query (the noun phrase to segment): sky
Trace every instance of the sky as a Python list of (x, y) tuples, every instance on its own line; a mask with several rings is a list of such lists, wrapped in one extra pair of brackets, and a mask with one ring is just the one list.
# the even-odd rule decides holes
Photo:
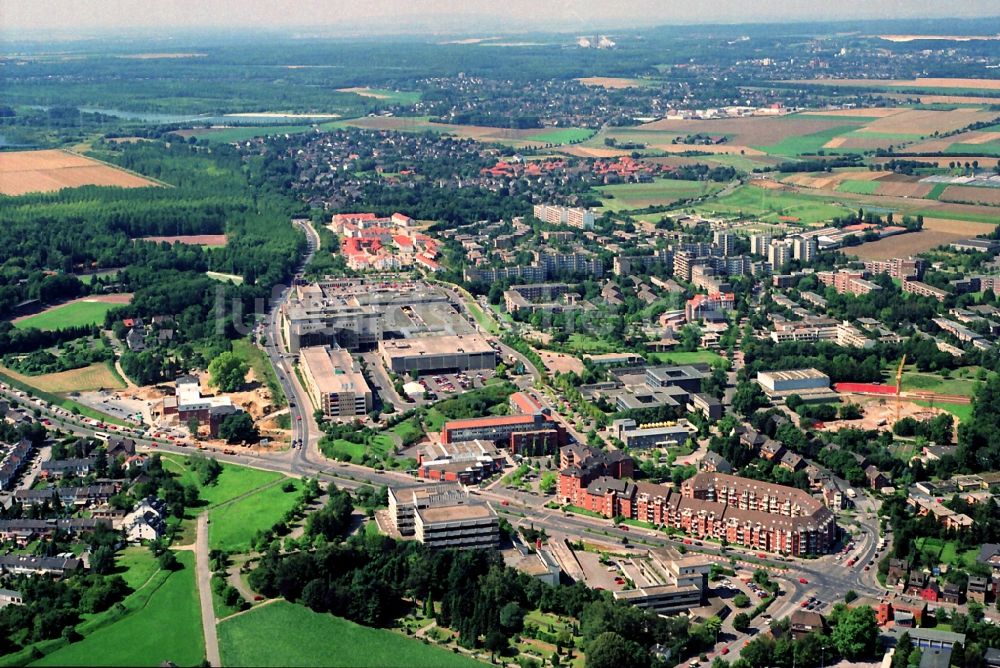
[(998, 0), (838, 0), (829, 3), (812, 0), (712, 0), (708, 2), (684, 2), (669, 0), (0, 0), (0, 32), (8, 39), (46, 31), (83, 34), (103, 30), (251, 27), (266, 29), (342, 29), (349, 33), (363, 27), (374, 33), (400, 33), (408, 31), (470, 32), (482, 27), (516, 30), (570, 30), (577, 28), (637, 27), (675, 23), (738, 23), (840, 19), (934, 18), (951, 17), (975, 18), (1000, 15)]

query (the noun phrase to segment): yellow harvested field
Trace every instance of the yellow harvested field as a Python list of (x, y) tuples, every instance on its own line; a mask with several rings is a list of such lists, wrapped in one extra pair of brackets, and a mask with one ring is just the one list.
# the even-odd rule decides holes
[(806, 173), (796, 173), (782, 180), (786, 183), (816, 189), (834, 189), (841, 183), (845, 181), (871, 181), (880, 179), (886, 176), (886, 172), (875, 172), (868, 170), (862, 171), (844, 171), (818, 175), (813, 175)]
[(914, 80), (882, 79), (825, 79), (795, 80), (790, 83), (799, 83), (821, 85), (863, 87), (896, 87), (919, 88), (947, 88), (993, 90), (1000, 90), (1000, 79), (943, 78), (918, 78)]
[(155, 186), (155, 182), (105, 163), (62, 150), (41, 150), (0, 153), (0, 193), (7, 195), (19, 195), (36, 192), (51, 192), (63, 189), (91, 185), (131, 188)]
[(996, 225), (988, 223), (942, 218), (930, 217), (925, 217), (923, 229), (948, 233), (955, 234), (961, 237), (967, 237), (976, 236), (982, 234), (988, 234), (994, 230)]
[(127, 386), (112, 372), (106, 363), (96, 363), (89, 366), (68, 371), (34, 376), (23, 375), (0, 365), (0, 371), (16, 380), (45, 392), (58, 393), (90, 391), (104, 389), (123, 389)]
[(846, 250), (847, 254), (853, 254), (864, 260), (880, 260), (917, 254), (968, 236), (966, 235), (928, 229), (925, 223), (925, 228), (919, 231), (884, 238), (877, 241), (865, 243)]
[(967, 126), (973, 123), (984, 121), (990, 121), (997, 116), (994, 112), (989, 112), (968, 108), (961, 108), (949, 111), (909, 110), (873, 121), (864, 128), (865, 132), (893, 134), (905, 134), (928, 135), (936, 131), (941, 132), (950, 132)]
[[(922, 95), (918, 97), (921, 104), (970, 104), (989, 105), (1000, 104), (1000, 97), (982, 97), (950, 95)], [(913, 95), (900, 95), (898, 96), (890, 96), (894, 99), (912, 99)]]
[(563, 154), (589, 158), (610, 158), (623, 156), (631, 154), (631, 150), (609, 148), (593, 147), (588, 147), (580, 145), (568, 145), (559, 147), (559, 152)]
[(956, 143), (975, 144), (983, 144), (996, 141), (1000, 141), (1000, 132), (994, 132), (972, 131), (956, 136)]
[(847, 138), (842, 136), (840, 137), (836, 137), (830, 140), (825, 144), (824, 143), (824, 148), (838, 148), (842, 146), (846, 142)]
[(843, 117), (878, 118), (890, 116), (906, 111), (902, 108), (872, 107), (874, 108), (863, 108), (809, 111), (801, 113), (805, 116), (841, 116)]
[(642, 86), (645, 82), (637, 79), (616, 77), (585, 77), (576, 79), (585, 86), (602, 87), (608, 89), (619, 89)]

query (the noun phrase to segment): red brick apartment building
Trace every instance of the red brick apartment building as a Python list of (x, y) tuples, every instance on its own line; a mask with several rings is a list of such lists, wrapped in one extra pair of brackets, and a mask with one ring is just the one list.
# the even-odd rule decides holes
[(802, 490), (714, 472), (701, 472), (683, 483), (679, 490), (666, 486), (618, 479), (608, 474), (618, 472), (595, 465), (590, 467), (570, 466), (560, 471), (559, 500), (612, 518), (618, 516), (645, 521), (658, 526), (671, 526), (693, 537), (723, 540), (757, 550), (795, 555), (826, 553), (836, 540), (837, 528), (834, 516), (821, 502)]

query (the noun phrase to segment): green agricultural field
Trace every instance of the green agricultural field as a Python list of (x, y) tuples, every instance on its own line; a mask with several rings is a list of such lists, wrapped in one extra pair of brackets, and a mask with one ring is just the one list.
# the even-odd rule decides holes
[(170, 574), (149, 598), (145, 605), (115, 622), (101, 628), (86, 636), (82, 641), (65, 646), (30, 665), (47, 666), (157, 666), (169, 661), (179, 666), (195, 666), (201, 663), (205, 655), (199, 603), (194, 574), (194, 555), (190, 552), (177, 552), (177, 558), (183, 568)]
[(22, 329), (33, 328), (44, 330), (55, 330), (64, 328), (102, 324), (108, 311), (122, 305), (108, 302), (88, 301), (75, 301), (63, 305), (54, 307), (37, 314), (16, 322), (15, 326)]
[(477, 661), (387, 630), (368, 628), (331, 615), (316, 613), (303, 606), (280, 601), (259, 607), (242, 615), (223, 621), (218, 627), (221, 658), (224, 666), (252, 666), (256, 665), (373, 667), (442, 668), (483, 666)]
[(209, 543), (211, 549), (221, 549), (232, 553), (249, 551), (250, 540), (257, 531), (267, 530), (282, 519), (298, 500), (302, 485), (299, 480), (289, 479), (294, 485), (294, 490), (283, 491), (284, 483), (278, 483), (260, 490), (242, 499), (215, 509), (210, 512)]
[[(694, 206), (697, 212), (708, 215), (720, 214), (739, 215), (756, 218), (763, 222), (778, 222), (782, 216), (796, 218), (804, 224), (819, 223), (828, 221), (835, 217), (842, 216), (848, 212), (846, 208), (836, 205), (832, 199), (799, 193), (765, 189), (752, 186), (743, 186), (727, 196), (717, 199), (711, 199)], [(856, 207), (857, 202), (850, 202)]]
[[(991, 142), (982, 144), (975, 144), (957, 143), (950, 146), (944, 153), (949, 154), (965, 156), (971, 155), (984, 156), (995, 156), (1000, 157), (1000, 142)], [(981, 160), (981, 167), (986, 167), (991, 165), (983, 165)]]
[(554, 129), (527, 137), (527, 141), (535, 141), (556, 144), (563, 144), (582, 141), (588, 139), (594, 134), (593, 130), (585, 128), (564, 128), (560, 129)]
[(864, 180), (845, 180), (839, 184), (836, 190), (842, 192), (870, 195), (875, 194), (881, 184), (877, 181), (872, 180), (868, 181)]
[(658, 364), (671, 364), (680, 365), (702, 363), (713, 364), (725, 360), (720, 355), (712, 351), (706, 350), (701, 350), (692, 352), (677, 352), (649, 353), (644, 355), (648, 361)]
[[(773, 145), (752, 147), (763, 151), (769, 154), (792, 157), (808, 154), (815, 154), (822, 149), (827, 142), (854, 129), (856, 125), (842, 125), (833, 127), (814, 133), (804, 135), (790, 136)], [(835, 152), (836, 149), (829, 149)]]
[(651, 206), (669, 205), (677, 200), (709, 195), (721, 190), (722, 186), (714, 182), (661, 179), (650, 183), (618, 184), (599, 187), (595, 189), (603, 195), (602, 204), (604, 209), (614, 212), (645, 208)]
[(283, 134), (299, 134), (310, 131), (313, 127), (307, 124), (298, 124), (294, 125), (277, 125), (245, 126), (217, 129), (207, 129), (203, 132), (195, 133), (198, 138), (207, 140), (216, 143), (228, 143), (246, 141), (253, 138)]

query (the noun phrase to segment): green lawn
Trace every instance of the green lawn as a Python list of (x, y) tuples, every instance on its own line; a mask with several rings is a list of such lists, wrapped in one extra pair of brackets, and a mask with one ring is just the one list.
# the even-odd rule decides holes
[(116, 562), (115, 574), (121, 575), (131, 589), (136, 590), (146, 582), (158, 569), (157, 561), (149, 549), (139, 546), (132, 546), (126, 548), (117, 555)]
[(585, 128), (563, 128), (561, 129), (554, 129), (536, 134), (526, 137), (530, 141), (537, 141), (555, 144), (562, 144), (582, 141), (588, 139), (595, 133), (593, 130)]
[(740, 214), (758, 219), (762, 222), (778, 222), (781, 216), (795, 217), (805, 224), (824, 222), (836, 217), (845, 215), (848, 211), (846, 207), (838, 206), (832, 199), (793, 192), (778, 191), (748, 186), (743, 186), (732, 193), (720, 199), (710, 199), (695, 206), (697, 212), (707, 214)]
[[(934, 402), (933, 407), (946, 411), (956, 417), (959, 423), (966, 423), (972, 420), (972, 408), (971, 404), (958, 404), (939, 402)], [(918, 400), (914, 402), (920, 406), (931, 407), (931, 402), (922, 400)]]
[(170, 574), (150, 597), (146, 605), (110, 625), (98, 629), (79, 642), (68, 645), (46, 656), (32, 665), (47, 666), (159, 666), (166, 660), (181, 666), (199, 665), (205, 654), (199, 603), (194, 574), (194, 555), (190, 552), (177, 552), (177, 559), (184, 567)]
[(435, 408), (431, 407), (424, 416), (424, 425), (428, 431), (440, 431), (447, 419), (448, 418)]
[(224, 666), (312, 666), (440, 668), (482, 666), (477, 661), (387, 630), (368, 628), (331, 615), (316, 613), (303, 606), (280, 601), (259, 607), (247, 613), (220, 623), (218, 629), (221, 658)]
[(976, 563), (978, 551), (975, 547), (959, 553), (957, 541), (945, 541), (941, 539), (930, 537), (920, 537), (915, 540), (916, 548), (922, 553), (928, 555), (939, 563), (960, 567), (969, 567)]
[(565, 346), (569, 352), (573, 352), (587, 354), (599, 354), (616, 352), (620, 352), (616, 346), (609, 342), (584, 334), (578, 333), (574, 333), (569, 336)]
[(283, 491), (283, 482), (261, 490), (233, 503), (217, 508), (210, 513), (209, 538), (210, 549), (221, 549), (231, 552), (247, 552), (250, 547), (250, 540), (256, 531), (263, 531), (270, 528), (284, 517), (285, 513), (295, 505), (302, 486), (300, 480), (288, 479), (295, 484), (295, 489), (289, 492)]
[(880, 182), (872, 180), (870, 181), (860, 180), (845, 180), (839, 184), (836, 190), (842, 192), (870, 195), (875, 193), (880, 186)]
[(701, 363), (705, 363), (712, 364), (724, 360), (720, 355), (712, 351), (706, 350), (700, 350), (692, 352), (677, 352), (649, 353), (645, 355), (647, 360), (658, 364), (672, 364), (679, 365)]
[(222, 464), (222, 471), (213, 485), (203, 486), (199, 482), (195, 473), (185, 465), (186, 457), (172, 453), (161, 457), (165, 468), (179, 474), (181, 483), (198, 485), (200, 497), (203, 506), (213, 507), (285, 477), (280, 473), (260, 470), (229, 464)]
[(940, 394), (973, 396), (976, 382), (973, 378), (959, 378), (953, 377), (945, 378), (936, 374), (912, 372), (905, 370), (901, 381), (903, 390), (921, 390), (935, 392)]
[(668, 205), (678, 200), (712, 194), (723, 188), (720, 184), (707, 181), (693, 181), (669, 179), (660, 179), (649, 183), (617, 184), (595, 188), (605, 197), (602, 201), (603, 208), (614, 212), (658, 206)]
[(52, 308), (15, 323), (16, 327), (23, 329), (28, 328), (35, 328), (43, 330), (55, 330), (65, 328), (103, 324), (105, 316), (108, 311), (122, 305), (104, 302), (77, 301)]
[[(758, 149), (770, 154), (792, 157), (805, 154), (813, 154), (822, 149), (825, 144), (831, 140), (856, 128), (856, 125), (839, 125), (815, 133), (787, 137), (776, 144), (765, 146), (754, 146)], [(830, 149), (834, 153), (837, 149)]]

